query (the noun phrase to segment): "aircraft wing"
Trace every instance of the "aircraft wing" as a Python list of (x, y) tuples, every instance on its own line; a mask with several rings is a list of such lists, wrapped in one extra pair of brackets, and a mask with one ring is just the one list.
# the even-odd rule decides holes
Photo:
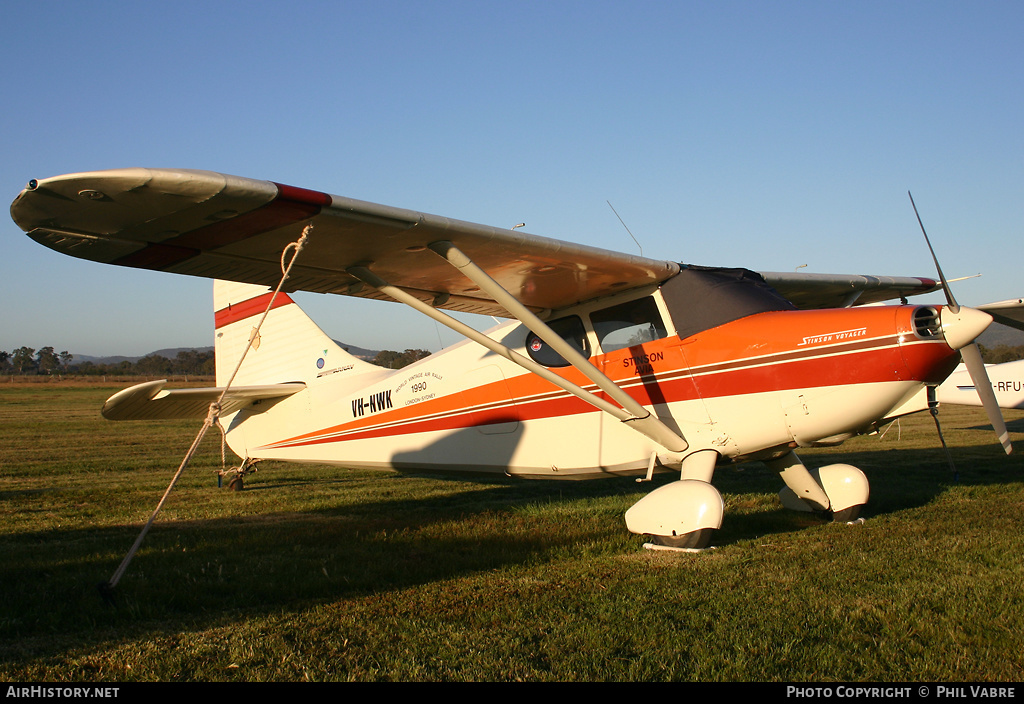
[[(105, 403), (101, 411), (102, 415), (109, 420), (158, 420), (206, 418), (210, 404), (220, 398), (223, 388), (195, 388), (162, 390), (168, 380), (158, 380), (142, 383), (125, 389), (111, 396)], [(232, 387), (223, 400), (221, 414), (227, 415), (257, 404), (266, 404), (259, 410), (265, 410), (275, 403), (304, 389), (306, 384), (299, 382), (272, 385)]]
[[(449, 240), (521, 302), (533, 311), (562, 308), (590, 299), (665, 280), (679, 271), (680, 264), (579, 245), (512, 230), (481, 225), (274, 183), (204, 171), (136, 168), (72, 174), (30, 181), (11, 206), (12, 217), (34, 240), (63, 253), (94, 261), (275, 287), (281, 275), (280, 258), (283, 247), (297, 239), (307, 221), (315, 226), (285, 288), (391, 300), (346, 272), (350, 266), (367, 266), (379, 277), (436, 307), (506, 317), (507, 311), (425, 246), (440, 240)], [(882, 301), (938, 290), (935, 280), (905, 277), (850, 276), (797, 273), (763, 273), (768, 282), (800, 308), (840, 307)]]
[(450, 240), (525, 305), (535, 310), (562, 308), (584, 300), (667, 279), (680, 269), (677, 263), (634, 256), (527, 234), (521, 231), (480, 225), (274, 183), (205, 171), (165, 170), (136, 168), (73, 174), (31, 181), (11, 206), (12, 219), (35, 240), (62, 253), (94, 261), (275, 287), (280, 278), (282, 248), (297, 239), (308, 221), (315, 227), (284, 288), (289, 291), (301, 290), (386, 299), (383, 295), (347, 273), (348, 266), (367, 266), (383, 279), (440, 308), (508, 317), (505, 310), (426, 246), (438, 240)]
[(876, 303), (928, 293), (941, 289), (941, 283), (930, 278), (857, 275), (842, 275), (789, 272), (760, 272), (767, 282), (781, 294), (801, 309), (837, 308)]
[(1024, 330), (1024, 299), (1012, 299), (1010, 300), (977, 306), (977, 308), (990, 314), (996, 322), (1023, 330)]

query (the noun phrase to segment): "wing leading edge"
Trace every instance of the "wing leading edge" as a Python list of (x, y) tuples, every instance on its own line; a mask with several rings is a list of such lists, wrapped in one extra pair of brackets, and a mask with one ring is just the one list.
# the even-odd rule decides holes
[(931, 278), (855, 275), (839, 275), (791, 272), (761, 272), (767, 283), (801, 309), (839, 308), (876, 303), (928, 293), (941, 289), (941, 283)]
[(1024, 299), (1019, 298), (977, 306), (978, 309), (990, 314), (996, 322), (1019, 329), (1024, 330)]
[(369, 266), (379, 276), (440, 308), (504, 316), (506, 311), (427, 248), (434, 241), (447, 240), (459, 246), (523, 303), (535, 310), (562, 308), (583, 300), (665, 280), (679, 270), (679, 265), (507, 230), (256, 180), (203, 171), (128, 169), (74, 174), (30, 182), (10, 207), (14, 221), (35, 240), (62, 253), (99, 262), (273, 286), (280, 277), (280, 254), (309, 221), (315, 228), (289, 279), (287, 289), (382, 298), (379, 293), (346, 272), (351, 266)]

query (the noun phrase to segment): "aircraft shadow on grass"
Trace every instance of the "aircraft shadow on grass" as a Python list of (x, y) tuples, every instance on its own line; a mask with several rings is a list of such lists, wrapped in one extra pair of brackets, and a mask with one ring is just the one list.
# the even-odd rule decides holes
[[(1007, 420), (1006, 425), (1008, 432), (1024, 433), (1024, 418), (1020, 418), (1015, 420)], [(987, 430), (991, 432), (991, 425), (985, 424), (975, 425), (969, 428), (973, 430)]]

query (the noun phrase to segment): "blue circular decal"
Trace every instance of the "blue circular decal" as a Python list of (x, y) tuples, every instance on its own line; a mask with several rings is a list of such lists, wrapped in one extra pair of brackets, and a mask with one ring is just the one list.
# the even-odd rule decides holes
[(323, 369), (325, 362), (324, 358), (319, 358), (317, 361), (317, 365), (318, 369)]

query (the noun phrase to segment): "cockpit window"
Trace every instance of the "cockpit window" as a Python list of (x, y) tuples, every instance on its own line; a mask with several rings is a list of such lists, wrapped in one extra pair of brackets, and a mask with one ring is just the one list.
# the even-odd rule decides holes
[[(567, 316), (567, 317), (548, 322), (548, 326), (557, 334), (586, 357), (590, 358), (590, 346), (582, 320), (577, 316)], [(571, 364), (555, 351), (535, 333), (529, 332), (526, 341), (526, 349), (530, 357), (538, 363), (547, 367), (563, 367)]]
[(641, 344), (666, 337), (667, 331), (654, 299), (650, 296), (593, 312), (590, 317), (601, 348), (604, 353)]

